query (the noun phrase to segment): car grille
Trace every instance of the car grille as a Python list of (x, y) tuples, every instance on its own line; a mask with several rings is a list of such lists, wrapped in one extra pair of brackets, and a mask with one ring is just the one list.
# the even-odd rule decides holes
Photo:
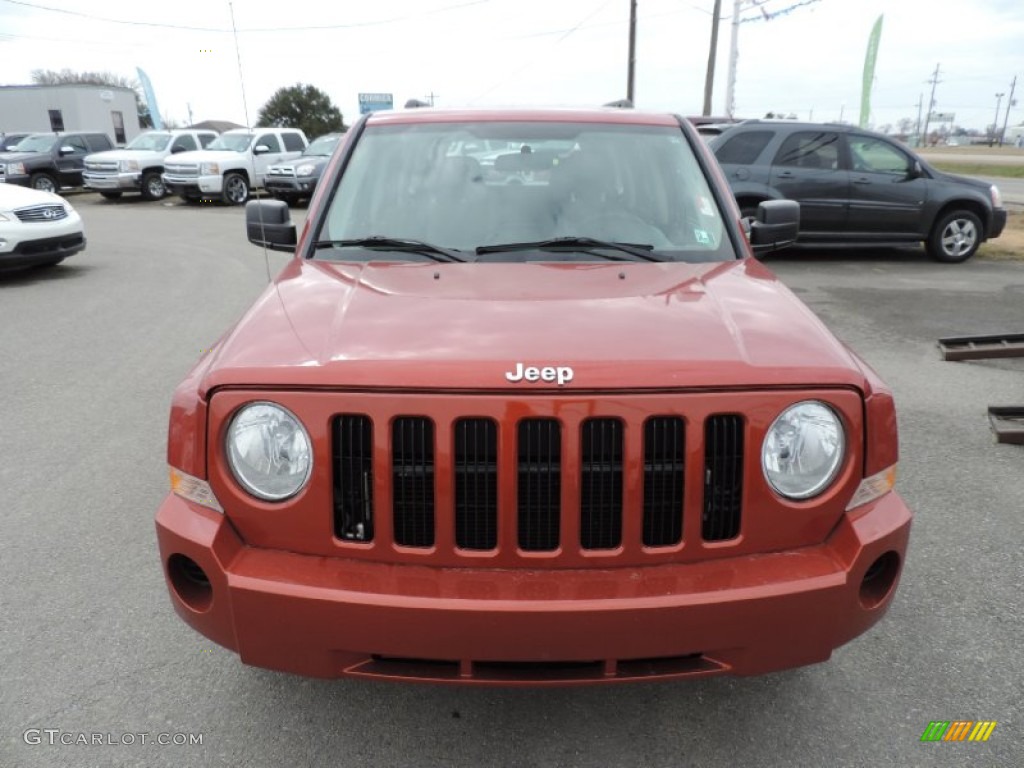
[(272, 166), (268, 168), (268, 176), (289, 177), (295, 177), (295, 171), (293, 166)]
[(86, 162), (85, 167), (86, 171), (103, 174), (115, 174), (119, 171), (119, 166), (117, 162), (109, 162), (94, 161), (90, 162)]
[(165, 174), (180, 177), (199, 177), (199, 166), (194, 164), (181, 164), (165, 163)]
[(59, 204), (43, 204), (24, 208), (16, 209), (14, 212), (18, 219), (23, 222), (49, 222), (67, 218), (68, 214), (64, 206)]
[[(710, 414), (698, 426), (704, 433), (703, 508), (687, 509), (685, 492), (685, 419), (674, 415), (587, 418), (570, 430), (558, 418), (523, 418), (505, 436), (494, 419), (470, 417), (439, 425), (426, 416), (397, 415), (382, 427), (362, 414), (339, 414), (332, 421), (334, 533), (339, 540), (370, 542), (387, 530), (384, 540), (402, 547), (430, 549), (441, 539), (438, 520), (454, 520), (454, 547), (466, 551), (488, 551), (497, 548), (502, 521), (499, 517), (499, 495), (501, 478), (514, 486), (516, 502), (504, 514), (514, 514), (517, 549), (525, 553), (556, 553), (566, 548), (587, 551), (613, 551), (627, 543), (624, 531), (626, 467), (630, 459), (642, 466), (642, 521), (635, 534), (645, 548), (672, 548), (682, 543), (684, 514), (699, 514), (703, 541), (723, 541), (737, 538), (741, 528), (744, 454), (744, 417), (733, 414)], [(391, 502), (386, 527), (381, 522), (373, 489), (382, 472), (389, 482)], [(578, 506), (568, 510), (563, 504), (563, 489), (577, 489)], [(506, 455), (515, 469), (502, 475), (501, 465)], [(452, 500), (443, 513), (436, 507), (438, 498)], [(630, 430), (640, 437), (626, 439)]]

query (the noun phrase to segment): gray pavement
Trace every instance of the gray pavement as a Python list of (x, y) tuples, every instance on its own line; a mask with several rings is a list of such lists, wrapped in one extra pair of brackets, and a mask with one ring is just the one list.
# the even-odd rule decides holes
[[(1024, 540), (1024, 448), (994, 444), (985, 418), (986, 405), (1024, 403), (1024, 361), (946, 363), (934, 349), (937, 336), (1024, 330), (1024, 263), (931, 264), (919, 251), (794, 256), (767, 262), (839, 336), (860, 352), (895, 388), (903, 437), (899, 489), (916, 513), (908, 562), (897, 599), (883, 622), (820, 665), (765, 677), (555, 690), (464, 689), (303, 679), (242, 666), (234, 655), (207, 642), (176, 618), (166, 594), (156, 551), (153, 516), (166, 488), (166, 423), (170, 393), (199, 354), (242, 312), (265, 285), (263, 253), (244, 242), (241, 210), (129, 202), (113, 204), (83, 194), (72, 198), (88, 223), (89, 249), (53, 270), (0, 279), (0, 365), (5, 401), (0, 459), (0, 766), (428, 766), (1018, 766), (1024, 763), (1024, 658), (1019, 647), (1024, 614), (1020, 541)], [(44, 728), (71, 734), (202, 734), (202, 746), (48, 744)], [(922, 744), (919, 738), (930, 720), (998, 720), (988, 743)], [(26, 744), (27, 729), (39, 729), (41, 744)], [(270, 254), (275, 272), (288, 257)]]

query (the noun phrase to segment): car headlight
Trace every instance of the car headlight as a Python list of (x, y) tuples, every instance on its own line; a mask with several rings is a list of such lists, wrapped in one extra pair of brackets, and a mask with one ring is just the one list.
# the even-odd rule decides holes
[(7, 171), (8, 175), (24, 175), (24, 163), (22, 162), (7, 163)]
[(131, 172), (139, 170), (139, 165), (137, 160), (120, 160), (119, 165), (120, 171), (125, 172)]
[(220, 175), (219, 164), (215, 162), (210, 162), (200, 164), (200, 175)]
[(11, 219), (2, 213), (0, 213), (0, 222), (5, 222), (13, 220)]
[(236, 480), (252, 495), (267, 501), (280, 501), (295, 495), (307, 484), (312, 468), (312, 453), (309, 435), (297, 417), (285, 408), (270, 402), (261, 401), (247, 404), (235, 414), (227, 430), (226, 449), (229, 466)]
[(990, 195), (993, 208), (1002, 208), (1003, 204), (1001, 194), (997, 186), (992, 184), (990, 187)]
[(841, 467), (845, 452), (845, 433), (840, 419), (830, 407), (818, 401), (803, 401), (791, 406), (776, 418), (767, 433), (762, 448), (762, 466), (765, 478), (775, 491), (789, 499), (807, 499), (824, 491), (834, 479)]
[(311, 164), (306, 164), (298, 166), (295, 171), (296, 176), (308, 176), (312, 174), (314, 170), (315, 166)]

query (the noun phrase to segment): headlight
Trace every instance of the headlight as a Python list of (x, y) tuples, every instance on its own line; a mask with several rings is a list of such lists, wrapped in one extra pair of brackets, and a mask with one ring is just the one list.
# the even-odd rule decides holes
[(280, 501), (295, 495), (304, 487), (310, 477), (312, 466), (311, 440), (300, 421), (287, 409), (270, 402), (253, 402), (240, 409), (233, 418), (227, 431), (226, 450), (229, 466), (236, 480), (252, 495), (268, 501)]
[(312, 174), (314, 170), (315, 166), (311, 164), (306, 164), (298, 166), (295, 171), (296, 176), (308, 176)]
[(1000, 191), (997, 186), (991, 184), (990, 189), (990, 194), (993, 208), (1002, 208), (1003, 204)]
[(138, 161), (134, 160), (121, 160), (119, 163), (120, 171), (125, 172), (139, 171), (139, 166)]
[(220, 175), (219, 164), (214, 162), (200, 164), (200, 175)]
[(0, 213), (0, 222), (2, 222), (11, 221), (12, 219), (2, 213)]
[(773, 423), (765, 438), (762, 449), (762, 466), (765, 478), (775, 491), (790, 499), (806, 499), (823, 492), (834, 479), (843, 461), (845, 450), (845, 433), (840, 419), (830, 407), (818, 401), (804, 401), (787, 408)]
[(22, 162), (7, 163), (7, 171), (8, 175), (24, 175), (24, 163)]

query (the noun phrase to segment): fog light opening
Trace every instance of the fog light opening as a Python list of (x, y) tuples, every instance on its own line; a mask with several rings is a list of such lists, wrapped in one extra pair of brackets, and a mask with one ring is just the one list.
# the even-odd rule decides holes
[(212, 602), (212, 587), (205, 571), (193, 560), (185, 555), (175, 554), (168, 559), (167, 566), (168, 575), (175, 592), (179, 599), (189, 608), (197, 612), (204, 612), (208, 610)]
[(868, 609), (876, 608), (886, 600), (891, 593), (899, 573), (901, 563), (899, 555), (892, 550), (882, 555), (871, 564), (863, 577), (860, 589), (860, 600), (863, 606)]

